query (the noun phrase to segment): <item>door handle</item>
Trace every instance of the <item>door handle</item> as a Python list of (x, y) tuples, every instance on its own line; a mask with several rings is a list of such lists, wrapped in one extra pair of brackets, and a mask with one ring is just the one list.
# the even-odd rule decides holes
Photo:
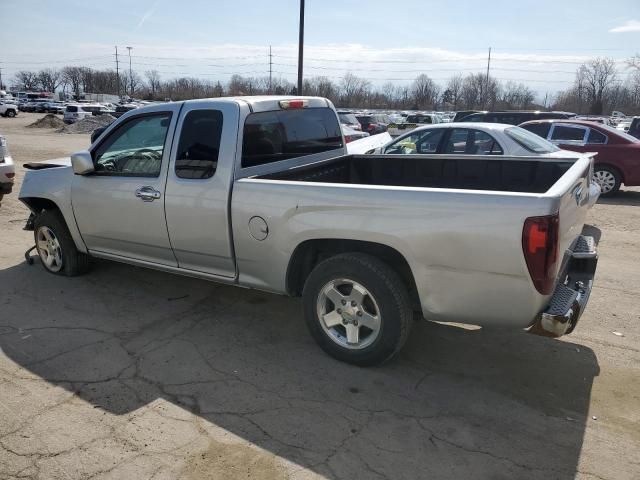
[(143, 186), (135, 191), (135, 196), (141, 199), (145, 202), (150, 202), (161, 197), (161, 193), (150, 186)]

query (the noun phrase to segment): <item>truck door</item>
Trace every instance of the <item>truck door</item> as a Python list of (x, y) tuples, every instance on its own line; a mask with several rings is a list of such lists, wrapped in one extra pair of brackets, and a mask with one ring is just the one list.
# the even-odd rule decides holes
[(239, 108), (237, 104), (223, 101), (214, 102), (187, 102), (181, 113), (171, 154), (171, 160), (165, 192), (165, 207), (167, 226), (172, 247), (180, 268), (227, 277), (235, 277), (235, 266), (230, 229), (229, 204), (238, 135)]
[(170, 266), (178, 266), (170, 244), (165, 219), (163, 197), (173, 132), (176, 123), (180, 105), (166, 104), (130, 117), (108, 133), (91, 151), (96, 172), (85, 176), (74, 175), (72, 186), (72, 204), (75, 218), (84, 241), (90, 251), (135, 259)]

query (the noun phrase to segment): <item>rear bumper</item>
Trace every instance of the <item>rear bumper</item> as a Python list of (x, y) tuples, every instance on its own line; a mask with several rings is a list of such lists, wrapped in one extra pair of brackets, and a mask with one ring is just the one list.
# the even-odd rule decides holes
[(529, 331), (541, 335), (557, 337), (570, 333), (574, 330), (588, 302), (592, 288), (598, 259), (596, 243), (593, 237), (581, 235), (570, 253), (571, 257), (567, 265), (566, 274), (560, 275), (564, 282), (558, 284), (547, 307), (539, 315)]

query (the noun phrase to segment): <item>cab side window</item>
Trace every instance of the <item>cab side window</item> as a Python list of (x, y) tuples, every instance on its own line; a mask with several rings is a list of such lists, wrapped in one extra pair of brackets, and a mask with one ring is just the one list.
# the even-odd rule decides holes
[(207, 179), (213, 177), (217, 168), (222, 129), (223, 117), (222, 112), (215, 110), (195, 110), (187, 113), (183, 123), (175, 164), (176, 177), (188, 179)]
[(120, 126), (105, 139), (93, 153), (96, 175), (125, 176), (157, 177), (160, 173), (165, 142), (170, 122), (171, 114), (165, 112), (132, 118)]

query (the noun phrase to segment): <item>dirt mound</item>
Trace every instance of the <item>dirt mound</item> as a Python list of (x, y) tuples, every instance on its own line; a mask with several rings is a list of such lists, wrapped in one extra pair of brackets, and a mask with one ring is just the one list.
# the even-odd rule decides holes
[(62, 119), (53, 114), (49, 114), (26, 126), (29, 128), (60, 128), (65, 125)]
[(57, 131), (61, 133), (76, 134), (85, 134), (93, 132), (95, 129), (106, 126), (113, 122), (116, 118), (111, 115), (107, 114), (102, 115), (86, 117), (71, 124), (65, 126)]

